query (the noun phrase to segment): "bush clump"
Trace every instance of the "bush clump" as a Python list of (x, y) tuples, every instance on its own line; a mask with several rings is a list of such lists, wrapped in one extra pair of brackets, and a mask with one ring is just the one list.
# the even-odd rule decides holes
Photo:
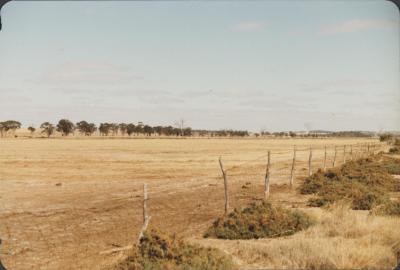
[(254, 239), (270, 237), (277, 237), (291, 235), (307, 228), (313, 224), (313, 220), (306, 214), (297, 210), (291, 210), (273, 206), (268, 202), (264, 201), (260, 203), (253, 203), (249, 206), (243, 209), (235, 209), (234, 211), (227, 215), (217, 219), (204, 235), (204, 237), (213, 237), (223, 239)]
[(390, 158), (386, 157), (385, 159), (384, 157), (383, 165), (385, 169), (386, 169), (389, 174), (400, 175), (400, 160), (398, 159)]
[(185, 243), (182, 239), (162, 234), (154, 229), (150, 231), (146, 231), (140, 241), (139, 246), (134, 247), (130, 254), (125, 260), (121, 262), (113, 269), (120, 270), (189, 270), (193, 269), (212, 270), (229, 270), (237, 269), (230, 256), (229, 256), (214, 248), (206, 248), (196, 245)]
[(399, 216), (400, 216), (400, 201), (387, 201), (387, 202), (375, 208), (372, 212), (373, 214), (380, 215)]
[(334, 168), (324, 172), (320, 170), (309, 177), (305, 179), (304, 183), (300, 186), (300, 194), (314, 194), (318, 196), (309, 200), (309, 206), (320, 207), (332, 203), (336, 201), (345, 199), (351, 201), (352, 209), (357, 210), (369, 210), (378, 205), (384, 203), (388, 200), (387, 192), (392, 191), (400, 191), (400, 183), (391, 174), (398, 169), (400, 169), (400, 164), (398, 160), (378, 157), (374, 158), (367, 158), (349, 162), (338, 168)]

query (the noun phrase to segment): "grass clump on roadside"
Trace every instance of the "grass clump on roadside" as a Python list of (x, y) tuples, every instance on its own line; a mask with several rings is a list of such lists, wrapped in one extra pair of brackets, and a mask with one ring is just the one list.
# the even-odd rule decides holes
[(379, 156), (374, 158), (366, 158), (349, 162), (338, 168), (329, 169), (325, 172), (320, 170), (309, 177), (305, 179), (304, 183), (300, 187), (300, 194), (314, 194), (317, 196), (309, 200), (309, 206), (321, 207), (339, 200), (350, 200), (353, 210), (369, 210), (378, 205), (388, 201), (387, 192), (396, 191), (400, 191), (400, 182), (395, 179), (391, 174), (398, 169), (400, 169), (400, 162), (394, 159)]
[(114, 269), (119, 270), (188, 270), (192, 269), (213, 270), (229, 270), (237, 269), (230, 256), (229, 256), (214, 248), (208, 248), (202, 247), (196, 244), (191, 244), (185, 243), (182, 239), (162, 234), (155, 230), (151, 230), (145, 232), (138, 246), (134, 247), (130, 255), (123, 261), (118, 264)]
[(204, 235), (204, 237), (211, 237), (223, 239), (253, 239), (277, 237), (291, 235), (307, 228), (313, 224), (313, 220), (306, 214), (297, 210), (291, 210), (273, 206), (268, 202), (264, 201), (260, 203), (253, 203), (248, 207), (241, 209), (236, 209), (227, 215), (217, 219)]
[(384, 158), (383, 159), (383, 165), (385, 169), (386, 169), (388, 173), (396, 175), (400, 175), (400, 159), (391, 158), (387, 157), (386, 157)]

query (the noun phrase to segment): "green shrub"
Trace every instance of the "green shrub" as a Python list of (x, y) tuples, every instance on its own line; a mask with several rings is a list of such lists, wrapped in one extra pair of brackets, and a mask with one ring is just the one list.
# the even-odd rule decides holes
[(373, 213), (379, 215), (399, 216), (400, 216), (400, 201), (387, 201), (387, 202), (375, 208), (372, 212)]
[(395, 138), (394, 145), (395, 146), (400, 146), (400, 138)]
[(309, 177), (307, 177), (299, 189), (301, 194), (315, 194), (317, 196), (308, 200), (308, 206), (321, 207), (339, 200), (347, 200), (351, 201), (352, 209), (357, 210), (369, 210), (378, 205), (388, 200), (387, 191), (400, 191), (400, 183), (391, 175), (395, 170), (400, 169), (399, 161), (391, 158), (385, 158), (380, 156), (373, 158), (366, 158), (355, 161), (348, 162), (339, 168), (330, 169), (325, 172), (319, 170)]
[(253, 203), (249, 206), (243, 209), (236, 209), (231, 213), (216, 220), (210, 228), (205, 232), (204, 237), (214, 237), (224, 239), (254, 239), (270, 237), (276, 237), (294, 234), (294, 233), (307, 228), (314, 223), (308, 215), (297, 210), (290, 210), (279, 207), (274, 207), (269, 203), (264, 201), (261, 203)]
[[(391, 174), (400, 175), (400, 160), (398, 159), (386, 157), (383, 161), (383, 166), (389, 174)], [(399, 190), (400, 192), (400, 189)]]
[(187, 244), (181, 239), (164, 235), (157, 231), (156, 230), (146, 231), (140, 241), (140, 244), (133, 249), (127, 259), (117, 265), (114, 269), (123, 270), (162, 270), (166, 269), (171, 270), (193, 270), (197, 269), (206, 270), (215, 270), (224, 269), (229, 270), (237, 268), (232, 261), (231, 257), (214, 248), (205, 248), (198, 245)]
[(389, 133), (387, 133), (379, 135), (379, 138), (381, 142), (389, 142), (393, 139), (393, 135)]

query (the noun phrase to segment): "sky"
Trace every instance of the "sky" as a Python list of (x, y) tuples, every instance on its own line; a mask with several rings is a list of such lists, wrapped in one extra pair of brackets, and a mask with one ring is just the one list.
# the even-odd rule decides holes
[(198, 129), (246, 129), (251, 131), (312, 130), (366, 130), (377, 131), (400, 130), (400, 100), (399, 11), (393, 3), (379, 0), (329, 1), (264, 1), (122, 1), (118, 2), (74, 1), (12, 1), (2, 8), (2, 28), (0, 32), (0, 120), (18, 119), (25, 127), (29, 125), (37, 126), (46, 121), (55, 123), (63, 117), (76, 122), (83, 120), (94, 122), (142, 122), (152, 125), (171, 125), (183, 118), (187, 126)]

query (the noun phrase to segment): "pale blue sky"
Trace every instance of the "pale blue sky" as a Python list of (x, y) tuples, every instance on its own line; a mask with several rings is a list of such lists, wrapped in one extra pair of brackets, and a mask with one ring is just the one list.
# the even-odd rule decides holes
[(3, 29), (0, 33), (0, 120), (13, 119), (22, 121), (25, 126), (65, 118), (75, 121), (145, 122), (151, 124), (171, 124), (183, 117), (191, 127), (212, 129), (287, 130), (324, 129), (337, 130), (400, 130), (399, 29), (399, 12), (392, 2), (377, 1), (265, 1), (119, 2), (10, 2), (2, 10)]

